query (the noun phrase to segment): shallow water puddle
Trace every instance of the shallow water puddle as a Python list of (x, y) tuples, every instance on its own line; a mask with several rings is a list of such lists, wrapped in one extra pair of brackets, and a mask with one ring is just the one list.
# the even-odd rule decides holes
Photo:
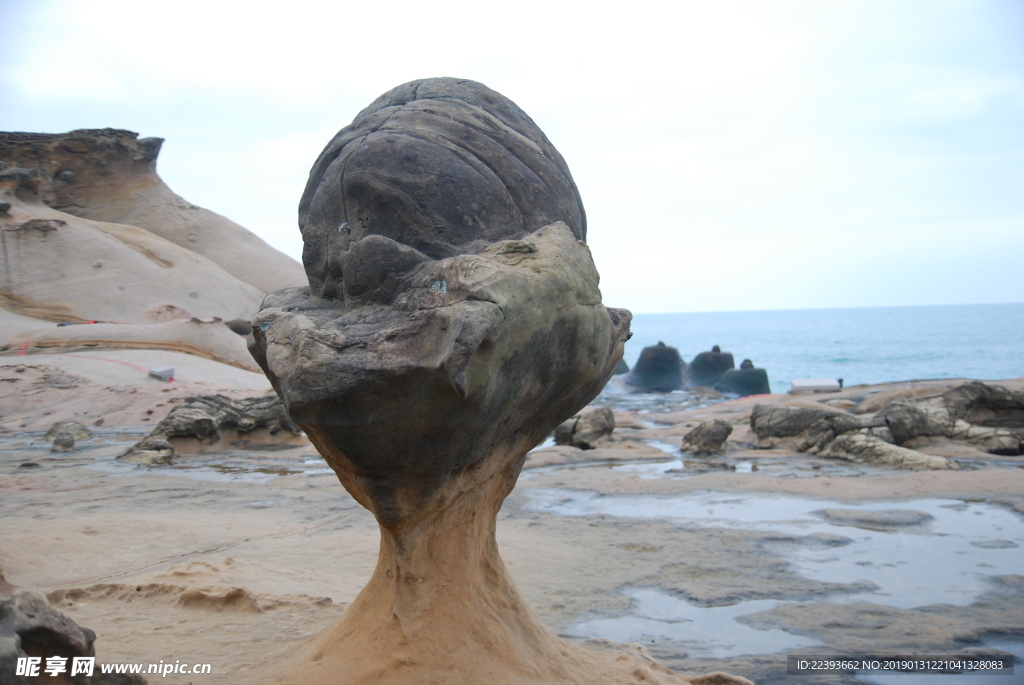
[[(824, 582), (851, 583), (870, 581), (877, 590), (831, 598), (835, 602), (868, 601), (904, 609), (932, 604), (970, 605), (986, 588), (986, 576), (1020, 572), (1024, 565), (1024, 518), (995, 504), (936, 499), (855, 504), (808, 498), (704, 492), (669, 498), (650, 496), (607, 496), (567, 489), (527, 490), (528, 509), (570, 516), (601, 514), (627, 518), (668, 519), (685, 528), (723, 528), (768, 531), (793, 536), (794, 540), (777, 542), (777, 552), (792, 563), (797, 574)], [(770, 609), (784, 602), (776, 600), (755, 600), (722, 607), (698, 607), (654, 589), (629, 588), (624, 593), (634, 600), (629, 616), (588, 621), (572, 627), (569, 634), (582, 638), (598, 637), (647, 643), (669, 641), (695, 657), (722, 658), (747, 654), (766, 654), (820, 644), (815, 640), (776, 629), (759, 631), (734, 620), (738, 617)], [(643, 473), (642, 468), (666, 468), (671, 462), (656, 464), (638, 464), (615, 467)], [(911, 685), (913, 675), (900, 675), (902, 685)], [(878, 685), (897, 682), (870, 675)], [(1012, 652), (1007, 647), (985, 644)]]
[[(657, 479), (662, 478), (669, 474), (675, 475), (674, 472), (685, 470), (684, 463), (680, 458), (675, 460), (652, 462), (638, 462), (615, 466), (611, 467), (611, 471), (631, 474), (643, 479)], [(681, 473), (677, 475), (685, 475)]]
[[(968, 606), (985, 590), (985, 577), (1018, 572), (1024, 567), (1024, 517), (995, 504), (936, 499), (856, 504), (809, 498), (704, 492), (669, 498), (650, 496), (601, 496), (596, 493), (566, 489), (536, 489), (526, 491), (528, 509), (570, 516), (601, 514), (626, 518), (668, 519), (685, 528), (723, 528), (768, 531), (793, 536), (796, 540), (779, 543), (779, 555), (791, 562), (799, 575), (824, 582), (853, 583), (867, 580), (879, 588), (870, 592), (834, 597), (835, 602), (871, 601), (903, 609), (938, 603)], [(801, 544), (802, 539), (814, 533), (845, 537), (838, 545), (824, 546), (811, 537)], [(833, 510), (831, 518), (822, 511)]]
[(572, 627), (569, 632), (570, 636), (582, 638), (603, 638), (624, 642), (632, 641), (648, 644), (655, 642), (669, 641), (692, 657), (707, 658), (722, 658), (753, 654), (771, 654), (784, 650), (818, 646), (823, 643), (812, 638), (791, 634), (779, 629), (758, 630), (734, 621), (738, 616), (768, 610), (783, 602), (775, 600), (756, 600), (728, 606), (706, 608), (698, 607), (653, 589), (631, 588), (624, 593), (633, 599), (630, 616), (588, 621)]

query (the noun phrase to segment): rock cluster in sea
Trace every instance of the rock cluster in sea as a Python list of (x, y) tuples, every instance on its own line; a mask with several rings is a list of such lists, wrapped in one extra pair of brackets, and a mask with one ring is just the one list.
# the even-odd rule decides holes
[(636, 682), (692, 682), (637, 654), (589, 652), (546, 631), (518, 592), (499, 555), (494, 533), (497, 512), (516, 482), (528, 451), (595, 397), (618, 366), (632, 315), (602, 306), (597, 272), (587, 247), (584, 209), (565, 162), (532, 120), (507, 98), (473, 81), (442, 78), (405, 83), (377, 99), (334, 137), (315, 164), (299, 207), (308, 286), (270, 294), (253, 323), (250, 349), (286, 406), (354, 498), (371, 511), (381, 526), (381, 549), (374, 575), (340, 620), (318, 636), (276, 675), (284, 682), (305, 683), (343, 677), (353, 683), (473, 683)]
[(659, 341), (657, 345), (645, 347), (633, 369), (626, 376), (625, 383), (640, 390), (649, 391), (670, 391), (688, 387), (706, 387), (741, 396), (771, 393), (766, 370), (754, 367), (753, 363), (747, 358), (737, 370), (732, 353), (721, 351), (717, 345), (711, 350), (700, 353), (688, 364), (684, 361), (676, 348)]

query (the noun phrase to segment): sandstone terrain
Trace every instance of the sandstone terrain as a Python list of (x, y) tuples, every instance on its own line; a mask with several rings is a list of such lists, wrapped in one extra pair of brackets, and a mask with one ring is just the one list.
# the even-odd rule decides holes
[(0, 355), (20, 355), (45, 350), (71, 353), (89, 349), (157, 349), (181, 351), (256, 371), (242, 338), (265, 293), (306, 282), (300, 265), (228, 219), (191, 204), (174, 194), (155, 173), (162, 140), (120, 130), (79, 130), (64, 134), (0, 133)]
[[(251, 450), (225, 442), (208, 451), (180, 449), (173, 466), (142, 467), (117, 459), (189, 396), (265, 397), (271, 390), (264, 376), (207, 360), (149, 350), (0, 359), (0, 380), (6, 391), (0, 401), (0, 516), (4, 521), (0, 562), (7, 584), (44, 591), (55, 608), (97, 633), (96, 653), (101, 663), (181, 660), (213, 664), (213, 675), (161, 678), (168, 683), (237, 683), (279, 662), (339, 617), (374, 572), (380, 532), (371, 514), (348, 495), (311, 445), (262, 443)], [(1003, 532), (1004, 549), (967, 548), (1021, 565), (1020, 521), (1024, 520), (1024, 470), (1014, 457), (960, 457), (961, 470), (905, 470), (861, 465), (780, 446), (754, 450), (750, 419), (755, 405), (833, 406), (932, 395), (962, 382), (946, 381), (849, 388), (839, 395), (750, 397), (676, 412), (641, 414), (615, 411), (616, 429), (592, 450), (560, 446), (536, 450), (498, 516), (497, 541), (512, 578), (546, 627), (572, 641), (596, 637), (587, 627), (599, 621), (635, 617), (647, 588), (696, 609), (695, 622), (718, 626), (715, 608), (752, 607), (729, 624), (769, 638), (778, 634), (806, 638), (824, 653), (866, 652), (957, 653), (1024, 635), (1024, 578), (1016, 571), (979, 569), (962, 597), (908, 607), (871, 589), (871, 566), (848, 578), (810, 578), (800, 557), (856, 546), (841, 539), (881, 529), (897, 548), (905, 539), (937, 553), (954, 538), (929, 533), (929, 523), (893, 525), (891, 518), (828, 528), (839, 533), (765, 530), (776, 505), (806, 500), (809, 509), (859, 510), (882, 502), (882, 510), (920, 510), (922, 500), (979, 510), (1004, 512), (1019, 527)], [(761, 683), (807, 683), (806, 676), (786, 676), (784, 654), (805, 648), (717, 657), (713, 647), (640, 631), (629, 640), (682, 674), (724, 670)], [(585, 503), (623, 497), (688, 502), (705, 507), (686, 516), (566, 511), (563, 498)], [(697, 425), (717, 417), (735, 429), (722, 453), (707, 457), (666, 453)], [(93, 435), (58, 455), (43, 438), (51, 424), (71, 420), (87, 426)], [(164, 383), (131, 366), (105, 360), (112, 357), (144, 367), (168, 360), (179, 369), (175, 383)], [(716, 521), (714, 500), (750, 508), (747, 524)], [(850, 676), (827, 676), (814, 682), (854, 683)], [(727, 626), (714, 639), (727, 643), (734, 629)], [(1024, 390), (1024, 380), (998, 384)], [(905, 583), (936, 583), (925, 575)]]

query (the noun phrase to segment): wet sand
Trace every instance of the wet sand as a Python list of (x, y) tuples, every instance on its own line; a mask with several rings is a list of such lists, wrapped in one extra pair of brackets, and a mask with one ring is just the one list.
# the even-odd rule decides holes
[[(498, 517), (498, 542), (511, 574), (546, 626), (566, 637), (640, 641), (659, 659), (684, 674), (723, 670), (763, 683), (809, 682), (806, 676), (785, 676), (786, 651), (939, 654), (1024, 640), (1024, 457), (978, 460), (962, 471), (899, 472), (781, 452), (733, 449), (720, 459), (702, 461), (670, 452), (687, 430), (708, 417), (729, 416), (739, 422), (757, 401), (793, 401), (772, 395), (665, 414), (618, 415), (615, 440), (594, 451), (538, 450)], [(226, 377), (181, 358), (178, 383), (162, 384), (128, 365), (38, 357), (0, 359), (0, 383), (13, 390), (0, 401), (0, 566), (10, 585), (45, 591), (55, 606), (97, 633), (98, 661), (212, 663), (213, 675), (160, 677), (166, 683), (235, 683), (287, 654), (336, 619), (370, 576), (377, 557), (378, 531), (372, 516), (351, 499), (312, 448), (302, 445), (271, 451), (233, 449), (181, 456), (173, 467), (143, 468), (114, 460), (187, 394), (220, 392), (242, 396), (266, 392), (265, 379), (234, 368)], [(58, 420), (79, 420), (97, 433), (70, 453), (51, 455), (41, 433)], [(889, 388), (861, 388), (843, 394), (877, 395)], [(832, 675), (814, 682), (870, 682)]]

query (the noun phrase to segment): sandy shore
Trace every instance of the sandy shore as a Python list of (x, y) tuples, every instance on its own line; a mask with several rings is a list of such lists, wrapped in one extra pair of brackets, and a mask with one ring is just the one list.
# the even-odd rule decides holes
[[(976, 458), (960, 471), (892, 471), (775, 450), (747, 450), (742, 428), (755, 403), (817, 401), (772, 395), (668, 414), (618, 414), (614, 439), (595, 451), (560, 447), (536, 452), (498, 519), (498, 541), (512, 575), (547, 627), (564, 636), (624, 638), (631, 620), (635, 636), (657, 657), (684, 674), (723, 670), (763, 683), (809, 682), (805, 676), (785, 676), (785, 652), (939, 654), (1024, 640), (1024, 457)], [(173, 467), (143, 468), (114, 460), (187, 395), (220, 393), (241, 397), (266, 393), (270, 385), (257, 374), (172, 352), (120, 352), (0, 358), (0, 519), (0, 564), (7, 584), (45, 591), (55, 606), (95, 632), (100, 663), (179, 661), (213, 664), (213, 675), (158, 678), (166, 683), (235, 683), (287, 654), (338, 617), (369, 577), (377, 556), (378, 532), (373, 517), (348, 495), (310, 445), (266, 452), (233, 450), (181, 457)], [(703, 419), (724, 418), (737, 425), (726, 456), (703, 461), (668, 452)], [(41, 432), (59, 420), (77, 420), (95, 432), (68, 454), (51, 454)], [(887, 392), (929, 393), (956, 383), (947, 381), (850, 388), (829, 400), (883, 401)], [(907, 550), (907, 561), (860, 558), (861, 567), (842, 556), (881, 541)], [(139, 370), (152, 365), (175, 366), (176, 383), (162, 383)], [(868, 523), (838, 519), (848, 510), (889, 512)], [(926, 523), (898, 523), (891, 510), (925, 513)], [(671, 632), (689, 622), (706, 626), (700, 640)], [(947, 568), (930, 581), (922, 556)], [(833, 675), (814, 682), (867, 682)], [(730, 607), (744, 610), (724, 623), (719, 615)], [(926, 593), (935, 601), (913, 602), (914, 592)], [(1002, 383), (1019, 390), (1024, 379)]]

